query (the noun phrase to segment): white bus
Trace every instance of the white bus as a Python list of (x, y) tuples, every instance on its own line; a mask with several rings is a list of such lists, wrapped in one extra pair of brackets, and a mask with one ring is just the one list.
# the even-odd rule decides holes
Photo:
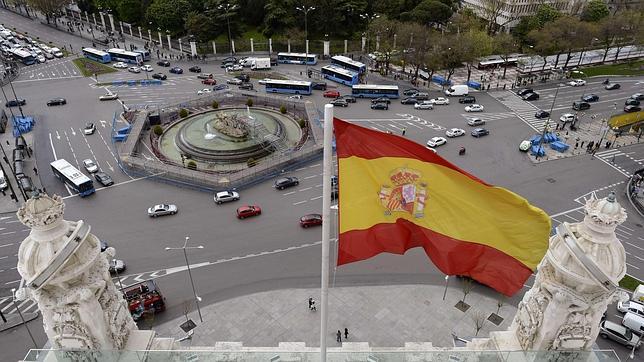
[(317, 62), (317, 54), (310, 54), (300, 53), (290, 53), (282, 52), (277, 54), (277, 59), (279, 63), (296, 64), (300, 64), (315, 65)]
[(30, 65), (34, 64), (36, 60), (35, 59), (33, 55), (31, 53), (21, 49), (15, 49), (11, 51), (12, 54), (14, 59), (21, 62), (26, 65)]
[(70, 163), (63, 159), (59, 159), (50, 163), (53, 172), (56, 177), (77, 192), (83, 197), (93, 194), (95, 191), (92, 180), (73, 166)]
[(267, 79), (265, 82), (265, 88), (267, 93), (286, 93), (304, 95), (310, 95), (312, 92), (312, 83), (308, 81), (282, 80)]
[(321, 73), (324, 78), (343, 84), (349, 86), (354, 85), (359, 83), (359, 73), (355, 72), (333, 65), (329, 65), (321, 68)]
[(111, 56), (106, 52), (92, 48), (83, 48), (82, 51), (84, 56), (89, 59), (102, 63), (109, 63), (111, 60)]
[(110, 56), (112, 61), (118, 61), (140, 65), (143, 63), (143, 55), (140, 53), (127, 51), (120, 49), (116, 48), (112, 48), (107, 51)]
[(344, 56), (333, 56), (331, 59), (331, 64), (338, 66), (351, 71), (356, 72), (360, 74), (366, 72), (366, 65), (363, 63), (354, 60), (348, 57)]
[(394, 98), (399, 98), (399, 87), (396, 85), (380, 85), (362, 84), (357, 85), (352, 85), (352, 94), (354, 97), (361, 98), (365, 97), (370, 98), (377, 98), (381, 97)]

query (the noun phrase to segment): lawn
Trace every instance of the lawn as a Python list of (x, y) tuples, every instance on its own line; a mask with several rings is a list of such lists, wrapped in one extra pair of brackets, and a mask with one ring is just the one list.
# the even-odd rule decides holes
[(640, 75), (644, 75), (644, 61), (640, 60), (640, 61), (617, 64), (595, 66), (581, 69), (589, 77), (593, 76), (612, 75), (631, 75), (635, 76)]
[(118, 71), (106, 65), (93, 61), (86, 58), (78, 58), (73, 60), (73, 62), (79, 69), (83, 75), (83, 76), (88, 77), (94, 76), (94, 74), (99, 75)]
[(641, 284), (642, 284), (642, 282), (628, 275), (625, 275), (623, 279), (619, 282), (620, 287), (621, 287), (627, 290), (634, 291), (637, 286)]

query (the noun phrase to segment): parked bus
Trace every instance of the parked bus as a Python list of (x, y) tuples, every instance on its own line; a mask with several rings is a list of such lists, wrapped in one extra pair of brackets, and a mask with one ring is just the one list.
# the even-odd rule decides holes
[(366, 65), (363, 63), (354, 60), (348, 57), (344, 56), (335, 56), (331, 58), (331, 64), (332, 64), (359, 74), (366, 72)]
[(89, 59), (102, 63), (110, 63), (111, 61), (111, 55), (106, 52), (92, 48), (83, 48), (82, 51), (84, 56)]
[(77, 192), (83, 197), (93, 194), (95, 191), (92, 180), (70, 164), (70, 163), (63, 159), (59, 159), (50, 163), (53, 172), (56, 177)]
[(312, 92), (312, 83), (307, 81), (280, 80), (267, 79), (265, 85), (266, 92), (273, 93), (288, 93), (304, 95), (310, 95)]
[[(498, 67), (503, 67), (506, 62), (499, 56), (492, 56), (494, 57), (480, 59), (477, 65), (478, 70), (492, 69)], [(516, 66), (518, 62), (519, 57), (514, 55), (510, 55), (507, 60), (507, 66)]]
[(142, 54), (143, 61), (150, 61), (151, 58), (150, 51), (145, 49), (138, 49), (134, 49), (133, 52)]
[(26, 65), (31, 65), (35, 63), (36, 61), (35, 57), (30, 53), (24, 50), (20, 49), (16, 49), (12, 51), (13, 58), (17, 61), (21, 61), (20, 62)]
[(308, 58), (305, 53), (288, 53), (282, 52), (277, 54), (277, 58), (279, 63), (292, 64), (302, 64), (315, 65), (317, 62), (317, 54), (308, 54)]
[(399, 98), (399, 87), (396, 85), (381, 85), (362, 84), (358, 85), (352, 85), (352, 94), (354, 97), (361, 98), (365, 97), (370, 98), (377, 98), (381, 97), (394, 98)]
[(355, 85), (359, 83), (359, 74), (333, 65), (329, 65), (321, 68), (321, 73), (324, 78), (343, 84), (348, 86)]
[(127, 51), (120, 49), (116, 48), (112, 48), (107, 51), (111, 57), (112, 61), (118, 61), (135, 64), (139, 65), (143, 63), (143, 56), (139, 53)]

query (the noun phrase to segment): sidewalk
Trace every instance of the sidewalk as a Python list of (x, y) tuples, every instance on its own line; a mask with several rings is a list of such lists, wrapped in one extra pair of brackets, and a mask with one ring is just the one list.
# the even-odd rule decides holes
[[(444, 286), (413, 285), (347, 287), (331, 288), (329, 292), (328, 346), (341, 346), (336, 341), (336, 330), (342, 330), (342, 341), (355, 342), (368, 342), (371, 347), (404, 347), (405, 342), (430, 342), (436, 347), (454, 347), (453, 333), (462, 338), (469, 339), (476, 334), (474, 317), (480, 315), (486, 318), (497, 311), (497, 300), (477, 293), (477, 289), (485, 288), (477, 284), (465, 300), (471, 307), (465, 313), (454, 306), (464, 297), (459, 281), (450, 279), (450, 285), (443, 301)], [(197, 323), (192, 339), (182, 342), (182, 346), (214, 346), (217, 341), (242, 342), (244, 346), (263, 347), (277, 346), (281, 342), (305, 342), (308, 347), (319, 347), (320, 319), (320, 302), (319, 289), (287, 289), (257, 293), (212, 304), (201, 308), (204, 321), (202, 325), (195, 310), (191, 310), (188, 317)], [(502, 319), (498, 326), (486, 319), (477, 336), (484, 337), (491, 331), (508, 329), (517, 310), (516, 306), (503, 304), (498, 313)], [(185, 334), (179, 327), (187, 318), (181, 317), (154, 327), (158, 337), (182, 338)], [(317, 311), (309, 311), (308, 306), (308, 297), (316, 299)], [(349, 338), (345, 341), (344, 328), (348, 328)], [(146, 328), (144, 321), (140, 323), (141, 330)]]

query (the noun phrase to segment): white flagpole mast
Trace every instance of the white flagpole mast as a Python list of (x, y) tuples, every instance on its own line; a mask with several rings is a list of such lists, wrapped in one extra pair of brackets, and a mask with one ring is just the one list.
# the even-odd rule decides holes
[(333, 125), (333, 105), (326, 103), (324, 113), (324, 135), (323, 164), (323, 197), (322, 220), (322, 244), (321, 277), (321, 301), (320, 316), (321, 320), (320, 327), (320, 362), (326, 362), (328, 309), (329, 262), (330, 238), (331, 212), (331, 177), (333, 174), (333, 160), (332, 147)]

